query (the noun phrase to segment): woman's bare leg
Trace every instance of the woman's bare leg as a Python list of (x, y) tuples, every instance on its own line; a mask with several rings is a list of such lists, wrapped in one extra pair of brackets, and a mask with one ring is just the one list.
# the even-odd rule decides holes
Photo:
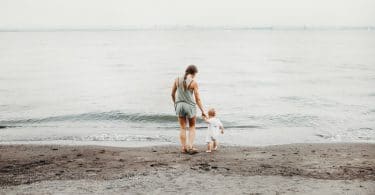
[(189, 121), (189, 147), (190, 149), (193, 148), (194, 141), (195, 137), (195, 129), (196, 117), (195, 117), (188, 119)]
[(178, 120), (179, 120), (180, 128), (180, 142), (182, 146), (182, 150), (185, 150), (186, 148), (186, 118), (184, 117), (179, 117)]

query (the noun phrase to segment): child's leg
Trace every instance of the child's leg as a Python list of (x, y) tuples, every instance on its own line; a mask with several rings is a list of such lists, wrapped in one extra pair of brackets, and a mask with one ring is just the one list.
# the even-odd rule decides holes
[(217, 150), (218, 144), (217, 140), (214, 140), (213, 143), (213, 150)]
[(205, 152), (211, 152), (212, 144), (212, 142), (208, 142), (207, 145), (207, 151)]

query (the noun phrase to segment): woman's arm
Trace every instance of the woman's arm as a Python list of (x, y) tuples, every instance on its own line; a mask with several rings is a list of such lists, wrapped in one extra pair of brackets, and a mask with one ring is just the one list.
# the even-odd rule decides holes
[(171, 94), (173, 103), (175, 104), (175, 98), (176, 100), (175, 95), (177, 90), (176, 79), (175, 81), (172, 88), (172, 93)]
[(201, 110), (203, 116), (206, 116), (204, 111), (203, 106), (201, 101), (199, 92), (198, 87), (198, 86), (197, 82), (193, 81), (193, 84), (192, 82), (191, 86), (193, 89), (195, 97), (195, 99), (199, 109)]

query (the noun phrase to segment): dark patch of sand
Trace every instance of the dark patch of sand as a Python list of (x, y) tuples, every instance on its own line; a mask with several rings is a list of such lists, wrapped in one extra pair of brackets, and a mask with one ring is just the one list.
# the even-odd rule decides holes
[(136, 177), (153, 177), (159, 174), (167, 174), (170, 181), (184, 174), (201, 176), (206, 175), (225, 177), (248, 178), (255, 176), (275, 176), (285, 178), (299, 177), (307, 179), (361, 181), (367, 181), (367, 187), (372, 189), (375, 178), (375, 144), (293, 144), (287, 145), (260, 147), (235, 147), (223, 146), (216, 152), (209, 154), (205, 153), (202, 145), (200, 153), (192, 155), (179, 153), (179, 147), (169, 146), (148, 147), (140, 148), (123, 148), (92, 146), (70, 146), (16, 145), (0, 145), (0, 186), (7, 187), (23, 184), (29, 184), (37, 182), (63, 180), (67, 181), (76, 180), (88, 180), (103, 181), (120, 179), (125, 180)]

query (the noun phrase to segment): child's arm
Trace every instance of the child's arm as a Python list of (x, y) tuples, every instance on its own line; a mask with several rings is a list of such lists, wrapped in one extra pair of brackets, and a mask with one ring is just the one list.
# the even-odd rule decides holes
[(219, 121), (220, 125), (219, 127), (221, 130), (221, 134), (224, 134), (224, 127), (222, 123), (220, 122), (222, 121)]
[(208, 117), (204, 116), (202, 116), (202, 119), (207, 123), (209, 123)]

